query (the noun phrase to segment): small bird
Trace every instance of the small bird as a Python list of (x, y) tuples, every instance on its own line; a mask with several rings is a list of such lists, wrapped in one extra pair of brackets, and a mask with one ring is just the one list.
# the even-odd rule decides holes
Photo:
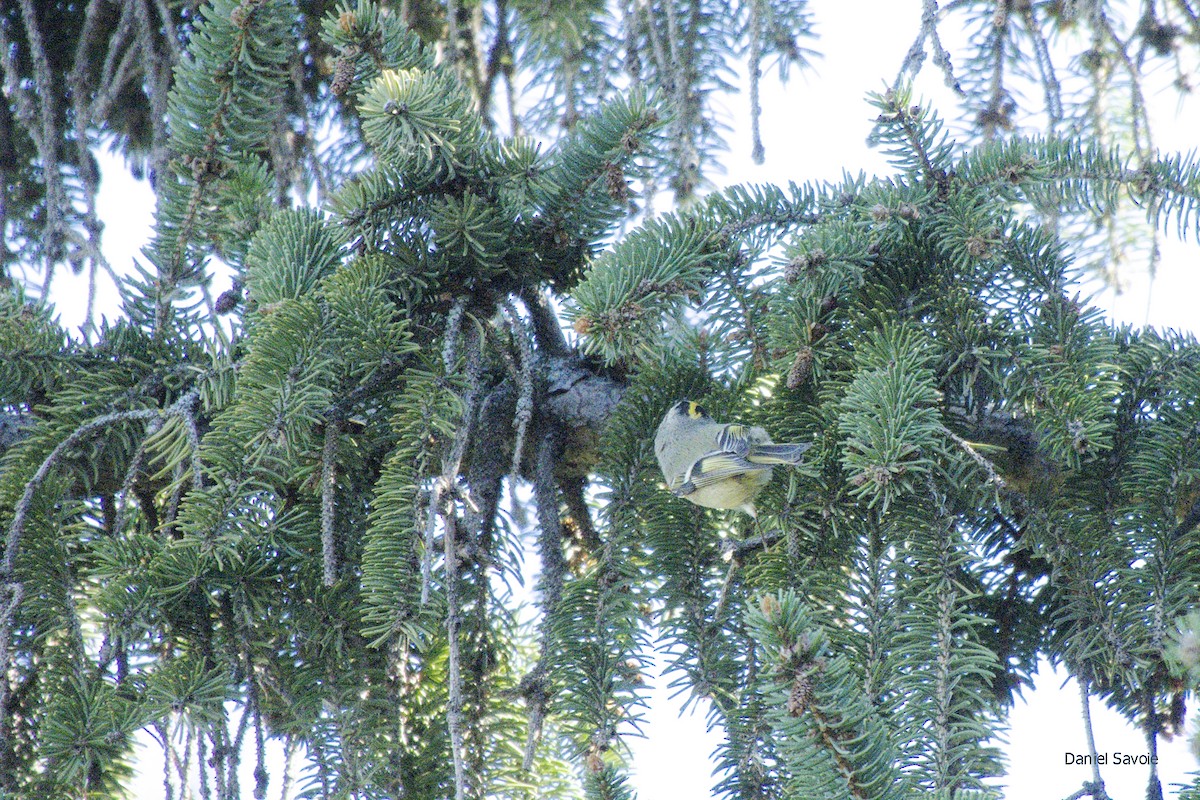
[(719, 509), (738, 509), (756, 518), (753, 501), (771, 480), (773, 464), (797, 465), (811, 443), (774, 444), (763, 428), (716, 422), (696, 401), (680, 400), (670, 407), (658, 427), (655, 439), (655, 453), (668, 488), (673, 494), (701, 506)]

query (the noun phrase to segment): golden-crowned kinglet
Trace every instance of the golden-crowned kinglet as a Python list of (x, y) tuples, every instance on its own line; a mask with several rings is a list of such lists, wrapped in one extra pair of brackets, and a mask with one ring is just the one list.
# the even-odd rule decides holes
[(774, 444), (763, 428), (716, 422), (697, 402), (681, 400), (670, 407), (659, 426), (655, 438), (655, 453), (668, 488), (674, 494), (701, 506), (719, 509), (736, 508), (756, 517), (753, 500), (771, 480), (773, 464), (797, 465), (810, 443)]

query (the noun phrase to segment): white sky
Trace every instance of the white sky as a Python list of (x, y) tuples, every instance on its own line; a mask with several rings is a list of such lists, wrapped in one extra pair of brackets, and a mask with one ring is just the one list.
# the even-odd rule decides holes
[[(892, 79), (918, 28), (920, 2), (847, 2), (816, 0), (810, 1), (822, 37), (811, 45), (824, 54), (810, 72), (792, 72), (792, 82), (782, 91), (765, 79), (762, 122), (767, 161), (762, 167), (751, 164), (746, 95), (729, 99), (729, 121), (735, 128), (725, 176), (715, 176), (719, 183), (841, 180), (843, 169), (881, 175), (891, 172), (882, 155), (865, 147), (873, 114), (863, 97)], [(1036, 800), (1067, 797), (1091, 777), (1089, 768), (1064, 766), (1065, 752), (1086, 752), (1075, 684), (1059, 689), (1065, 676), (1045, 670), (1038, 678), (1036, 689), (1011, 712), (1007, 751), (1010, 769), (1006, 797)], [(714, 781), (710, 757), (718, 738), (705, 732), (702, 711), (680, 717), (677, 712), (684, 698), (669, 699), (664, 677), (654, 692), (643, 739), (632, 739), (634, 784), (641, 798), (708, 798)], [(1130, 276), (1121, 296), (1108, 291), (1094, 298), (1119, 321), (1195, 330), (1200, 251), (1193, 245), (1168, 247), (1151, 291), (1145, 276)], [(115, 269), (125, 271), (148, 239), (154, 199), (145, 185), (133, 182), (118, 164), (105, 160), (100, 208), (106, 211), (106, 252)], [(1147, 749), (1139, 734), (1097, 702), (1092, 707), (1099, 750), (1144, 753)], [(1200, 110), (1193, 101), (1175, 126), (1159, 125), (1156, 140), (1163, 151), (1193, 150), (1200, 127)], [(1183, 781), (1198, 766), (1182, 740), (1160, 744), (1160, 769), (1168, 797), (1175, 796), (1169, 784)], [(1145, 767), (1109, 767), (1102, 772), (1109, 792), (1116, 800), (1144, 797)], [(55, 293), (63, 323), (76, 326), (83, 319), (82, 283), (60, 273)], [(162, 796), (161, 762), (150, 749), (135, 797)], [(947, 118), (954, 113), (938, 76), (926, 67), (927, 80), (917, 88)], [(1160, 120), (1170, 119), (1177, 111), (1175, 94), (1165, 91), (1151, 94)], [(101, 285), (97, 308), (116, 308), (116, 292)], [(277, 774), (268, 796), (278, 797)], [(246, 795), (254, 784), (247, 774)]]

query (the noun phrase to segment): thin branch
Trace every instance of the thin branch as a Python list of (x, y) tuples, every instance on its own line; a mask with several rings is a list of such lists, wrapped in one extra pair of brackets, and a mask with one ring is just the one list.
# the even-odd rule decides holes
[(201, 800), (211, 800), (211, 790), (209, 784), (209, 771), (205, 767), (210, 763), (205, 733), (195, 727), (189, 727), (189, 736), (195, 736), (199, 783), (199, 793)]
[(463, 694), (459, 637), (459, 629), (461, 624), (458, 593), (457, 558), (457, 517), (450, 503), (440, 512), (445, 527), (443, 535), (447, 610), (446, 625), (448, 644), (448, 684), (447, 723), (451, 744), (456, 800), (465, 800), (465, 778), (462, 722)]
[(740, 284), (734, 262), (730, 262), (725, 272), (725, 277), (729, 287), (731, 295), (740, 308), (744, 332), (751, 346), (754, 363), (758, 369), (765, 369), (768, 349), (759, 334), (755, 311), (757, 304), (748, 294), (755, 290), (745, 288)]
[(1157, 737), (1161, 727), (1160, 717), (1155, 705), (1156, 693), (1153, 682), (1144, 686), (1142, 690), (1143, 702), (1143, 725), (1149, 757), (1149, 770), (1147, 785), (1146, 797), (1161, 800), (1163, 796), (1161, 782), (1158, 773), (1157, 766), (1158, 760)]
[(88, 299), (84, 321), (81, 327), (85, 334), (94, 329), (94, 305), (97, 265), (104, 264), (108, 275), (113, 273), (99, 245), (103, 225), (99, 220), (96, 208), (96, 198), (99, 188), (99, 177), (90, 150), (92, 139), (89, 135), (92, 113), (87, 104), (87, 75), (94, 70), (88, 53), (93, 41), (98, 18), (99, 0), (89, 0), (82, 29), (74, 57), (74, 65), (68, 80), (74, 117), (77, 173), (82, 185), (85, 204), (83, 224), (89, 235), (81, 239), (82, 248), (89, 262)]
[(125, 3), (122, 7), (121, 18), (109, 38), (105, 60), (100, 70), (96, 97), (92, 101), (90, 124), (103, 119), (107, 116), (107, 110), (124, 84), (124, 77), (128, 70), (139, 64), (143, 55), (138, 43), (126, 41), (135, 33), (136, 3)]
[(447, 61), (452, 72), (457, 72), (459, 58), (458, 31), (458, 19), (459, 7), (458, 0), (446, 0), (446, 10), (447, 30), (446, 47)]
[(333, 421), (325, 425), (321, 464), (321, 529), (323, 572), (323, 582), (326, 587), (332, 587), (337, 580), (338, 564), (335, 539), (336, 456), (340, 426)]
[(165, 54), (156, 50), (153, 32), (156, 28), (149, 0), (136, 0), (136, 8), (139, 18), (138, 34), (143, 55), (142, 66), (151, 107), (152, 139), (150, 162), (150, 175), (156, 175), (164, 166), (169, 154), (166, 122), (169, 90), (171, 85), (174, 66), (180, 62), (182, 55), (181, 48), (171, 27), (171, 15), (165, 0), (154, 0), (155, 8), (162, 23), (167, 50)]
[(558, 476), (558, 484), (566, 510), (572, 523), (567, 532), (593, 552), (597, 552), (603, 544), (592, 523), (590, 511), (586, 499), (586, 493), (589, 482), (585, 475), (564, 476)]
[(7, 35), (8, 27), (0, 24), (0, 63), (4, 76), (3, 92), (6, 99), (12, 103), (17, 118), (26, 130), (33, 131), (35, 123), (36, 111), (33, 104), (33, 93), (22, 79), (17, 57), (19, 51), (17, 46)]
[(518, 355), (517, 373), (518, 393), (515, 411), (516, 432), (510, 470), (510, 484), (515, 485), (518, 479), (523, 456), (527, 430), (533, 415), (534, 407), (533, 351), (529, 336), (512, 301), (508, 298), (501, 307), (507, 314), (509, 327)]
[(281, 785), (280, 796), (281, 800), (285, 800), (289, 797), (291, 788), (293, 781), (295, 756), (299, 748), (297, 740), (291, 734), (287, 734), (284, 740), (284, 759), (283, 772), (281, 778)]
[(975, 463), (983, 469), (987, 475), (990, 482), (999, 490), (1007, 489), (1007, 484), (999, 474), (994, 464), (975, 449), (969, 442), (943, 427), (944, 433), (970, 456)]
[[(17, 504), (6, 536), (4, 557), (0, 562), (0, 595), (3, 599), (0, 608), (0, 669), (7, 669), (9, 665), (9, 647), (13, 623), (18, 608), (24, 596), (24, 586), (15, 577), (16, 560), (27, 517), (38, 489), (65, 453), (93, 433), (116, 423), (136, 420), (159, 419), (163, 416), (181, 414), (196, 401), (197, 393), (193, 390), (180, 397), (173, 406), (165, 411), (155, 408), (128, 410), (110, 413), (91, 420), (81, 425), (54, 448), (28, 482)], [(6, 727), (8, 712), (7, 696), (9, 684), (8, 680), (0, 680), (0, 728)]]
[(457, 348), (461, 330), (462, 317), (465, 310), (466, 303), (465, 296), (456, 298), (446, 318), (442, 354), (443, 364), (448, 373), (455, 371), (457, 359)]
[(1130, 83), (1130, 116), (1132, 121), (1134, 145), (1139, 164), (1143, 164), (1153, 155), (1153, 142), (1146, 104), (1141, 89), (1140, 70), (1130, 57), (1126, 43), (1122, 42), (1107, 15), (1099, 8), (1096, 16), (1097, 27), (1109, 40), (1114, 45), (1117, 54), (1129, 77)]
[(1042, 78), (1041, 82), (1044, 89), (1048, 119), (1047, 128), (1049, 132), (1056, 132), (1064, 116), (1061, 95), (1061, 87), (1052, 61), (1048, 42), (1043, 34), (1043, 28), (1035, 17), (1032, 6), (1027, 6), (1021, 9), (1022, 19), (1033, 42), (1038, 66)]
[(529, 314), (533, 328), (535, 345), (543, 355), (554, 356), (568, 356), (572, 351), (563, 333), (562, 326), (545, 293), (535, 289), (525, 289), (519, 295)]
[(410, 362), (407, 358), (393, 354), (385, 354), (374, 371), (351, 391), (343, 395), (324, 412), (323, 416), (327, 421), (343, 423), (349, 418), (351, 411), (373, 393), (383, 388), (392, 386), (397, 378), (408, 368)]
[(37, 148), (45, 183), (45, 238), (46, 267), (42, 289), (42, 298), (48, 297), (56, 259), (61, 257), (64, 224), (63, 211), (68, 205), (64, 196), (58, 149), (59, 138), (57, 128), (58, 119), (57, 98), (49, 59), (32, 0), (20, 0), (22, 20), (26, 29), (29, 54), (33, 68), (35, 91), (39, 101), (36, 116), (40, 126), (40, 132), (30, 126), (29, 130)]
[(509, 36), (506, 0), (496, 0), (496, 28), (495, 39), (488, 53), (485, 69), (485, 75), (480, 95), (479, 114), (485, 120), (491, 120), (490, 109), (493, 99), (497, 77), (503, 73), (511, 72), (511, 57), (512, 53)]
[(750, 82), (749, 95), (751, 116), (752, 160), (755, 164), (762, 165), (765, 159), (765, 148), (762, 141), (760, 124), (762, 112), (760, 92), (762, 50), (762, 4), (765, 0), (751, 0), (749, 11), (749, 62), (748, 66)]
[(171, 757), (171, 747), (169, 734), (161, 722), (156, 720), (152, 725), (153, 731), (163, 748), (163, 776), (164, 800), (174, 800), (174, 789), (171, 777), (171, 769), (173, 762), (178, 760)]
[(149, 408), (115, 412), (90, 420), (79, 427), (55, 447), (43, 461), (34, 475), (27, 483), (23, 493), (14, 510), (14, 515), (7, 534), (5, 553), (0, 565), (0, 580), (11, 580), (15, 566), (16, 557), (26, 518), (36, 492), (48, 475), (50, 470), (62, 457), (64, 453), (92, 433), (115, 423), (145, 419), (157, 419), (164, 413), (158, 408)]
[(121, 500), (112, 533), (117, 534), (123, 530), (128, 518), (129, 498), (134, 495), (134, 484), (144, 462), (147, 444), (151, 437), (161, 429), (162, 425), (161, 420), (157, 419), (151, 421), (148, 427), (147, 434), (135, 451), (125, 474), (120, 491)]
[(1098, 752), (1095, 742), (1093, 727), (1090, 710), (1090, 700), (1087, 683), (1080, 675), (1076, 679), (1079, 687), (1083, 719), (1088, 750), (1092, 767), (1092, 780), (1090, 793), (1095, 800), (1106, 800), (1107, 796), (1104, 787), (1104, 783), (1099, 770), (1099, 761)]
[(266, 760), (264, 728), (258, 695), (257, 685), (251, 675), (247, 688), (249, 701), (254, 709), (255, 749), (255, 768), (254, 773), (255, 783), (254, 796), (255, 800), (261, 800), (265, 798), (268, 785), (268, 772), (266, 768)]
[(159, 16), (164, 33), (164, 38), (172, 64), (178, 63), (182, 56), (182, 48), (170, 25), (172, 13), (167, 0), (154, 0), (156, 10)]
[(712, 614), (712, 626), (719, 629), (722, 625), (722, 618), (728, 599), (735, 575), (740, 564), (738, 558), (734, 557), (729, 559), (729, 566), (718, 597), (717, 603)]
[(179, 400), (172, 408), (170, 413), (179, 416), (184, 424), (184, 429), (189, 443), (191, 454), (189, 460), (191, 475), (191, 484), (194, 489), (199, 489), (203, 487), (203, 472), (200, 457), (201, 445), (198, 421), (194, 412), (199, 396), (198, 391), (192, 390)]
[(644, 17), (647, 35), (651, 45), (651, 53), (656, 67), (655, 72), (665, 86), (668, 86), (672, 75), (671, 63), (668, 59), (656, 25), (656, 18), (649, 0), (633, 0), (639, 9), (644, 13)]
[(620, 29), (625, 50), (623, 62), (625, 70), (631, 81), (631, 88), (637, 89), (643, 85), (641, 55), (636, 35), (637, 27), (637, 0), (624, 0), (621, 4), (621, 18)]
[[(458, 517), (454, 506), (458, 477), (467, 448), (471, 441), (479, 404), (482, 372), (482, 336), (474, 325), (467, 330), (465, 359), (467, 376), (467, 388), (463, 397), (463, 416), (435, 487), (432, 503), (443, 523), (444, 564), (446, 575), (446, 628), (448, 644), (448, 683), (447, 725), (450, 737), (455, 778), (455, 799), (461, 800), (465, 798), (466, 786), (463, 746), (464, 731), (462, 722), (463, 694), (459, 636), (461, 622), (458, 592)], [(450, 320), (447, 320), (447, 337), (451, 335)]]
[(1067, 800), (1079, 800), (1084, 797), (1093, 797), (1099, 800), (1103, 797), (1107, 797), (1101, 785), (1098, 790), (1095, 785), (1089, 782), (1085, 782), (1081, 788), (1064, 799)]
[(785, 537), (784, 533), (777, 529), (773, 529), (758, 535), (739, 540), (725, 540), (722, 549), (723, 558), (736, 562), (744, 560), (746, 556), (757, 550), (769, 548)]
[(561, 448), (558, 432), (552, 428), (541, 437), (538, 443), (534, 481), (534, 490), (539, 527), (539, 552), (542, 568), (539, 584), (542, 611), (538, 660), (532, 671), (521, 680), (522, 689), (529, 709), (529, 725), (523, 760), (523, 770), (530, 770), (549, 699), (549, 691), (546, 680), (552, 625), (560, 601), (567, 566), (562, 550), (563, 531), (559, 509), (557, 484), (554, 474)]
[(927, 55), (925, 49), (925, 42), (928, 35), (927, 28), (923, 25), (905, 56), (894, 80), (891, 85), (895, 87), (900, 87), (916, 76), (919, 72)]
[(988, 103), (982, 116), (984, 141), (992, 141), (996, 136), (997, 129), (1005, 119), (1004, 102), (1004, 70), (1006, 54), (1006, 45), (1009, 28), (1009, 10), (1006, 4), (1001, 4), (996, 9), (990, 36), (992, 47), (992, 70)]
[(933, 50), (934, 64), (941, 69), (945, 85), (964, 99), (967, 95), (954, 73), (951, 59), (940, 38), (937, 26), (938, 10), (936, 0), (923, 0), (922, 25)]
[[(232, 742), (226, 744), (224, 741), (227, 737), (222, 732), (224, 771), (223, 782), (226, 788), (226, 793), (232, 795), (228, 787), (237, 787), (240, 781), (238, 773), (245, 742), (245, 734), (250, 728), (250, 722), (256, 706), (252, 698), (243, 705), (241, 716)], [(248, 694), (252, 694), (252, 689), (247, 688)]]
[(437, 509), (432, 497), (432, 493), (421, 489), (418, 495), (415, 517), (419, 518), (422, 512), (422, 504), (426, 515), (426, 522), (424, 530), (421, 569), (421, 586), (419, 604), (423, 609), (428, 603), (432, 578), (433, 551), (435, 546), (436, 538)]

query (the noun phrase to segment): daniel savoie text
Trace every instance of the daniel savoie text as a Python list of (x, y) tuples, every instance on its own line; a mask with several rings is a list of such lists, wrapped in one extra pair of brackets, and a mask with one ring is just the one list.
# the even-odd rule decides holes
[(1146, 753), (1136, 754), (1114, 751), (1110, 753), (1084, 754), (1065, 752), (1064, 765), (1094, 765), (1098, 766), (1115, 765), (1147, 765), (1159, 763), (1158, 756)]

